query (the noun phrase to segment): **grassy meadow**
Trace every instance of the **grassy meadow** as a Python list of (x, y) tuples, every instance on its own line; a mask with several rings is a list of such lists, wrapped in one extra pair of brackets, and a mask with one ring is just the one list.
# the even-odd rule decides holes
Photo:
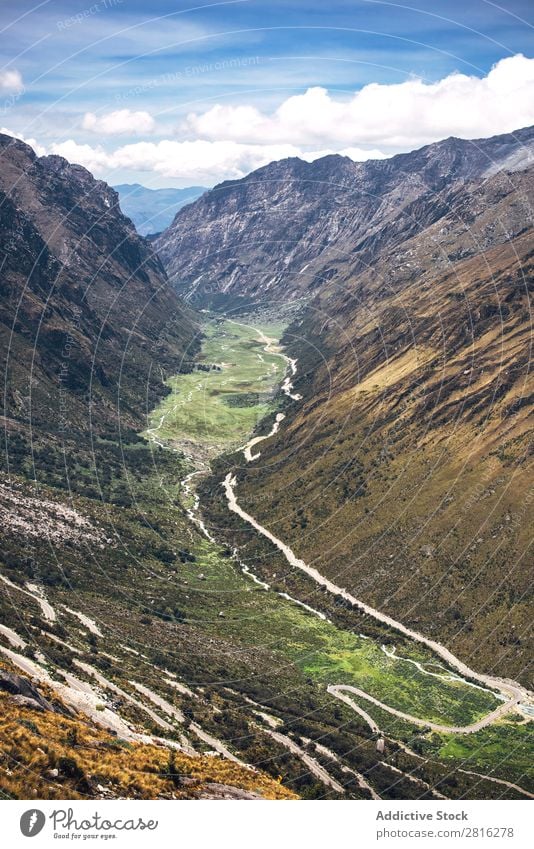
[(246, 440), (261, 419), (272, 410), (272, 391), (283, 379), (286, 366), (284, 358), (278, 354), (265, 352), (261, 334), (276, 339), (281, 335), (283, 324), (271, 322), (263, 324), (256, 329), (251, 325), (217, 318), (205, 324), (205, 334), (197, 369), (189, 374), (175, 376), (167, 382), (172, 391), (150, 416), (150, 430), (159, 440), (176, 442), (187, 440), (220, 450)]

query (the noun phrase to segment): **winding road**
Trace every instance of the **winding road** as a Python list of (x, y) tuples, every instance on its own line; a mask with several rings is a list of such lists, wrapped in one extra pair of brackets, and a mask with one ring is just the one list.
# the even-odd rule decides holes
[(247, 462), (251, 462), (257, 459), (261, 456), (259, 452), (253, 455), (251, 450), (254, 446), (277, 433), (281, 422), (285, 418), (285, 414), (281, 413), (278, 413), (272, 427), (270, 432), (263, 436), (257, 436), (248, 441), (242, 449)]
[[(262, 525), (252, 516), (239, 506), (235, 492), (237, 481), (230, 471), (226, 476), (222, 484), (224, 488), (229, 509), (240, 517), (273, 543), (284, 555), (289, 565), (304, 572), (318, 584), (334, 595), (339, 596), (371, 617), (430, 649), (463, 676), (477, 681), (490, 689), (497, 690), (506, 700), (509, 709), (515, 707), (521, 711), (521, 701), (531, 701), (531, 694), (517, 682), (505, 680), (474, 671), (443, 645), (411, 629), (384, 613), (375, 609), (335, 584), (315, 569), (297, 557), (290, 547)], [(498, 709), (499, 715), (506, 711), (504, 705)], [(494, 712), (488, 716), (495, 717)]]
[[(438, 732), (450, 734), (470, 734), (481, 730), (518, 706), (516, 700), (509, 700), (477, 721), (467, 726), (448, 726), (436, 723), (429, 720), (416, 717), (389, 706), (363, 691), (351, 685), (338, 684), (340, 685), (328, 685), (327, 691), (338, 698), (342, 692), (349, 692), (368, 701), (387, 712), (411, 723), (432, 729)], [(349, 698), (340, 699), (361, 715), (365, 713)], [(370, 718), (366, 713), (365, 718), (369, 722)]]
[(56, 614), (53, 608), (44, 596), (44, 592), (39, 585), (30, 583), (26, 584), (27, 589), (25, 589), (1, 574), (0, 579), (8, 586), (34, 599), (41, 608), (43, 617), (50, 622), (56, 621)]
[[(284, 359), (291, 372), (292, 377), (296, 374), (297, 368), (297, 360), (286, 355), (281, 350), (277, 340), (266, 336), (262, 330), (252, 325), (245, 324), (231, 319), (226, 319), (231, 323), (253, 330), (264, 344), (264, 352), (273, 355), (278, 356)], [(286, 375), (281, 385), (282, 390), (290, 399), (297, 401), (303, 397), (299, 394), (293, 392), (293, 384), (290, 376)]]

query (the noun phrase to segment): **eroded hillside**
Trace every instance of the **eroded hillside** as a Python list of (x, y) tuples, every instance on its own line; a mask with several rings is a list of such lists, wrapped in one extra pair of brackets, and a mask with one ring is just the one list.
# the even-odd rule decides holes
[(188, 349), (195, 335), (194, 321), (170, 288), (159, 260), (120, 210), (116, 192), (85, 169), (56, 156), (37, 157), (29, 145), (0, 134), (0, 235), (2, 247), (0, 334), (5, 391), (3, 411), (9, 430), (42, 430), (59, 437), (116, 427), (120, 417), (123, 427), (138, 427), (146, 410), (139, 406), (139, 390), (143, 385), (149, 406), (163, 393), (162, 368), (177, 372), (192, 355)]

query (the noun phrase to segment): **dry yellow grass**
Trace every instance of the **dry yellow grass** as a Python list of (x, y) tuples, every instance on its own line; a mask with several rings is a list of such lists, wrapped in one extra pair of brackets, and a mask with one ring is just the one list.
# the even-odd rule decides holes
[(355, 396), (372, 391), (379, 391), (396, 384), (412, 374), (417, 369), (430, 362), (436, 357), (436, 353), (429, 348), (419, 348), (413, 347), (398, 356), (390, 358), (388, 362), (383, 364), (371, 372), (360, 382), (350, 389), (345, 391), (342, 396), (336, 399), (336, 404), (341, 405), (348, 400), (353, 403)]
[(209, 792), (208, 784), (214, 783), (254, 793), (265, 799), (297, 799), (296, 795), (271, 777), (217, 757), (205, 756), (192, 757), (162, 746), (142, 744), (125, 744), (81, 718), (71, 718), (52, 712), (41, 712), (14, 704), (9, 694), (0, 691), (0, 791), (3, 797), (21, 799), (76, 799), (91, 798), (190, 799)]

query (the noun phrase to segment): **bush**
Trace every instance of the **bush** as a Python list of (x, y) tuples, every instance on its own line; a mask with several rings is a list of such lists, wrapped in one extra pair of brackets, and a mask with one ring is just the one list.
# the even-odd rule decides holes
[(61, 756), (58, 760), (58, 764), (57, 764), (59, 771), (63, 776), (77, 780), (84, 778), (84, 773), (83, 771), (75, 759), (70, 757)]

